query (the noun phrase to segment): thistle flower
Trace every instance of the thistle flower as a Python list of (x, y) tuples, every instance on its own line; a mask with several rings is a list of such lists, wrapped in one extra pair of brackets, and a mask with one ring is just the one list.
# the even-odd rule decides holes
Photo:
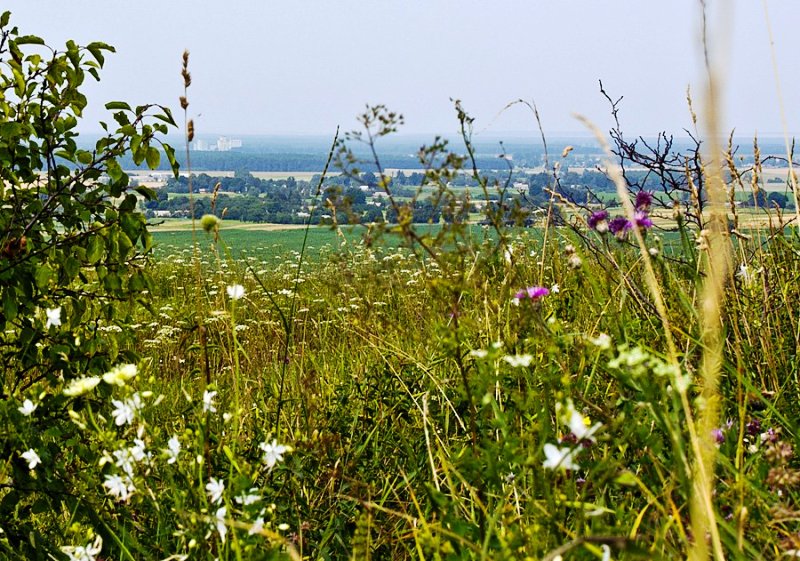
[(545, 296), (549, 295), (550, 291), (548, 288), (539, 286), (532, 286), (519, 291), (515, 294), (514, 298), (521, 300), (527, 298), (533, 301), (537, 301)]
[(647, 212), (650, 208), (652, 204), (653, 198), (652, 193), (647, 191), (639, 191), (636, 195), (634, 206), (637, 211)]
[(627, 231), (631, 229), (631, 223), (623, 216), (617, 216), (610, 221), (608, 225), (609, 231), (613, 234), (620, 240), (624, 239), (624, 238), (627, 233)]
[(646, 229), (652, 227), (653, 223), (646, 212), (640, 210), (635, 212), (634, 216), (633, 223), (636, 227)]
[(589, 228), (603, 234), (607, 232), (609, 228), (608, 220), (609, 214), (606, 210), (599, 210), (601, 211), (596, 211), (591, 214), (587, 221)]

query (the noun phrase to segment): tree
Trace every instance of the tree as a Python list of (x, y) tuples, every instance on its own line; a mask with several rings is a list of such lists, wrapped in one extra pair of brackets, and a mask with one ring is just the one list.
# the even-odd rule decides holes
[[(76, 128), (88, 101), (80, 89), (88, 75), (98, 81), (105, 55), (115, 49), (101, 42), (80, 47), (70, 40), (63, 50), (50, 49), (39, 36), (23, 35), (9, 25), (10, 12), (0, 15), (0, 264), (0, 427), (0, 456), (13, 460), (6, 463), (0, 512), (4, 533), (0, 556), (39, 559), (63, 557), (49, 537), (63, 535), (61, 513), (69, 512), (76, 522), (103, 515), (103, 499), (93, 502), (81, 474), (86, 465), (97, 465), (97, 451), (84, 442), (67, 412), (80, 416), (87, 403), (84, 398), (64, 394), (64, 387), (79, 378), (93, 379), (121, 363), (136, 363), (136, 356), (123, 348), (136, 306), (153, 286), (144, 263), (152, 242), (144, 217), (137, 209), (137, 197), (119, 161), (129, 155), (135, 164), (157, 168), (164, 155), (177, 174), (177, 166), (172, 148), (156, 138), (176, 124), (167, 108), (156, 105), (131, 106), (121, 101), (105, 105), (113, 114), (112, 124), (100, 123), (105, 133), (89, 151), (78, 147)], [(45, 459), (35, 475), (20, 458), (21, 451), (29, 448)], [(34, 421), (19, 413), (19, 405), (29, 398), (40, 409)], [(51, 512), (50, 520), (33, 526), (31, 512)], [(156, 193), (142, 186), (134, 190), (146, 199), (153, 199)], [(97, 400), (109, 399), (98, 387)], [(107, 325), (122, 329), (104, 330)]]

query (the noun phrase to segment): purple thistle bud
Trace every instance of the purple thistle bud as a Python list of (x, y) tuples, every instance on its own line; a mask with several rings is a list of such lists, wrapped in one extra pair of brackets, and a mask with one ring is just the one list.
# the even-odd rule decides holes
[(610, 221), (608, 226), (610, 232), (614, 234), (620, 239), (624, 237), (626, 233), (631, 227), (630, 222), (623, 216), (617, 216)]
[(646, 229), (653, 226), (653, 222), (649, 217), (646, 212), (638, 210), (634, 213), (634, 218), (633, 222), (637, 227)]
[(587, 221), (589, 228), (597, 231), (603, 233), (608, 230), (607, 220), (609, 216), (608, 212), (605, 210), (599, 210), (601, 211), (596, 211), (591, 214)]
[(653, 196), (651, 192), (645, 191), (640, 191), (636, 193), (635, 204), (635, 210), (640, 211), (647, 212), (652, 204)]

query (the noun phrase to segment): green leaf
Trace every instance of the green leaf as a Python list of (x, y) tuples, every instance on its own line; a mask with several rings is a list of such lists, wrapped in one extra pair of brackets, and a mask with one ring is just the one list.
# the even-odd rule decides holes
[(26, 36), (21, 36), (15, 39), (16, 44), (18, 45), (31, 44), (44, 45), (45, 43), (43, 39), (37, 36), (31, 35), (24, 35)]
[(49, 267), (45, 266), (38, 266), (35, 272), (35, 282), (38, 289), (42, 291), (45, 291), (50, 279), (53, 275), (53, 271)]
[(105, 108), (109, 110), (124, 110), (131, 111), (131, 107), (128, 103), (119, 101), (114, 101), (106, 103)]
[(160, 153), (158, 149), (152, 146), (147, 149), (146, 159), (149, 169), (155, 169), (159, 166), (160, 162)]
[(97, 234), (92, 234), (89, 241), (88, 250), (86, 257), (88, 262), (92, 264), (97, 263), (101, 259), (104, 248), (104, 243), (102, 237)]

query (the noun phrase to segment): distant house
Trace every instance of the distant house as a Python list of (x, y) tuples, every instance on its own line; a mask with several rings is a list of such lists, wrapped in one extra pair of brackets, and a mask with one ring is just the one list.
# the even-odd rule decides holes
[(169, 210), (155, 210), (153, 215), (157, 218), (168, 218), (172, 217), (172, 212)]

